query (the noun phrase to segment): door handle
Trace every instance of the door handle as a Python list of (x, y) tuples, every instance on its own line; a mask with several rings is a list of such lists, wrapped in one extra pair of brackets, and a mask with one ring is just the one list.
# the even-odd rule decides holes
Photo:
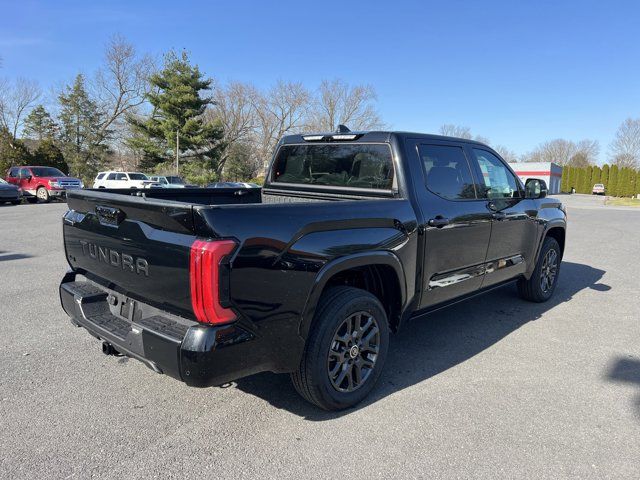
[(441, 228), (449, 224), (449, 219), (441, 216), (437, 216), (437, 217), (431, 219), (427, 222), (429, 226), (439, 228)]
[(496, 220), (501, 220), (505, 219), (507, 215), (503, 212), (495, 212), (492, 214), (492, 218)]

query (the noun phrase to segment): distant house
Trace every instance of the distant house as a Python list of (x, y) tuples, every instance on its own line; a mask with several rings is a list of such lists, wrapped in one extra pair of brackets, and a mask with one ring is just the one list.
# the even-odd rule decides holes
[(511, 167), (523, 182), (530, 178), (538, 178), (543, 180), (547, 183), (549, 194), (555, 194), (560, 193), (562, 172), (562, 168), (560, 165), (550, 162), (518, 162), (516, 163), (509, 163)]

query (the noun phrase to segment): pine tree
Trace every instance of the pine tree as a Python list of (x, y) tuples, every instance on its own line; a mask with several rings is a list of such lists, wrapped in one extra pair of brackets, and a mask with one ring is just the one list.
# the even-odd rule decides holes
[(586, 166), (588, 167), (584, 167), (585, 171), (585, 174), (583, 186), (583, 193), (591, 193), (593, 184), (592, 182), (593, 168), (592, 166)]
[(83, 75), (78, 74), (72, 87), (68, 86), (65, 92), (58, 95), (61, 108), (59, 118), (61, 125), (61, 132), (60, 137), (63, 153), (73, 175), (81, 177), (87, 182), (93, 178), (104, 162), (108, 149), (105, 143), (111, 132), (102, 130), (102, 116), (96, 104), (90, 97), (86, 89)]
[(613, 165), (610, 169), (609, 176), (609, 180), (608, 191), (609, 195), (614, 196), (618, 196), (618, 174), (619, 170), (617, 165)]
[(617, 195), (622, 197), (626, 196), (626, 191), (628, 187), (628, 169), (624, 167), (619, 170), (617, 185)]
[(631, 192), (631, 196), (635, 197), (638, 192), (638, 190), (640, 187), (638, 184), (638, 175), (639, 171), (634, 169), (632, 169), (630, 174)]
[(584, 185), (585, 169), (583, 168), (577, 168), (577, 170), (576, 191), (578, 193), (584, 193)]
[(562, 170), (561, 185), (561, 192), (568, 192), (569, 190), (569, 168), (568, 166), (564, 166)]
[(4, 127), (0, 127), (0, 171), (4, 175), (11, 166), (31, 164), (32, 156), (22, 141), (13, 137), (10, 131)]
[(68, 166), (65, 160), (62, 152), (55, 144), (53, 140), (49, 138), (46, 138), (39, 142), (38, 146), (33, 154), (33, 162), (41, 166), (50, 166), (58, 169), (64, 172), (68, 172)]
[(608, 185), (609, 181), (609, 175), (610, 169), (608, 164), (604, 164), (602, 168), (601, 178), (601, 182), (605, 187), (605, 191), (607, 192)]
[[(191, 162), (198, 162), (204, 171), (208, 171), (217, 176), (221, 167), (218, 163), (220, 156), (222, 129), (217, 125), (205, 122), (203, 114), (207, 106), (212, 102), (211, 98), (202, 96), (203, 92), (210, 89), (212, 80), (204, 77), (197, 66), (192, 66), (185, 51), (179, 58), (173, 51), (165, 56), (164, 69), (150, 77), (152, 88), (147, 98), (154, 110), (148, 119), (128, 118), (135, 135), (129, 140), (129, 146), (143, 153), (142, 168), (152, 168), (160, 164), (172, 162), (175, 158), (177, 149), (179, 157), (189, 158)], [(188, 168), (190, 174), (194, 168)]]
[(602, 171), (600, 167), (596, 166), (593, 167), (592, 179), (591, 181), (592, 185), (599, 184), (597, 183), (602, 183), (601, 177), (602, 175)]
[(577, 191), (577, 187), (576, 183), (577, 177), (577, 171), (575, 167), (569, 167), (569, 185), (568, 190), (570, 193), (572, 188), (576, 188), (576, 192)]
[(56, 136), (57, 127), (56, 123), (51, 116), (46, 110), (43, 105), (38, 105), (32, 110), (26, 118), (24, 123), (23, 136), (30, 139), (40, 141), (47, 139), (52, 139)]
[(635, 192), (636, 195), (640, 195), (640, 171), (639, 169), (636, 173)]

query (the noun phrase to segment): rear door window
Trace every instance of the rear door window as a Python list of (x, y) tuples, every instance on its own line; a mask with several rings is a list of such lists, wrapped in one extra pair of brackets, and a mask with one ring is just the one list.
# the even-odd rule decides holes
[(278, 151), (272, 172), (272, 182), (277, 183), (302, 184), (337, 187), (388, 190), (393, 186), (394, 171), (390, 146), (386, 144), (366, 144), (321, 144), (299, 145), (283, 145)]
[(128, 176), (130, 180), (148, 180), (147, 176), (141, 173), (129, 173)]
[(441, 197), (451, 200), (465, 200), (476, 199), (476, 189), (470, 167), (463, 148), (459, 146), (441, 145), (419, 145), (418, 149), (425, 175), (426, 187), (432, 192)]

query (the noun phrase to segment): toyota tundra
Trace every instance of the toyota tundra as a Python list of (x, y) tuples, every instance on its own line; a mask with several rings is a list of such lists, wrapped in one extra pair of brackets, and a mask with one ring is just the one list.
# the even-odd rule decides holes
[(516, 282), (520, 296), (531, 302), (549, 301), (557, 284), (565, 243), (566, 217), (561, 201), (548, 197), (544, 180), (530, 179), (524, 185), (494, 149), (476, 141), (407, 132), (352, 132), (342, 126), (337, 132), (285, 136), (277, 145), (263, 188), (173, 189), (127, 190), (109, 189), (68, 191), (68, 210), (63, 219), (64, 246), (70, 269), (60, 284), (61, 303), (73, 322), (101, 341), (103, 353), (137, 358), (152, 369), (198, 387), (218, 385), (262, 371), (290, 373), (295, 389), (307, 400), (326, 410), (346, 409), (362, 400), (373, 389), (387, 358), (390, 334), (429, 312), (508, 283)]

